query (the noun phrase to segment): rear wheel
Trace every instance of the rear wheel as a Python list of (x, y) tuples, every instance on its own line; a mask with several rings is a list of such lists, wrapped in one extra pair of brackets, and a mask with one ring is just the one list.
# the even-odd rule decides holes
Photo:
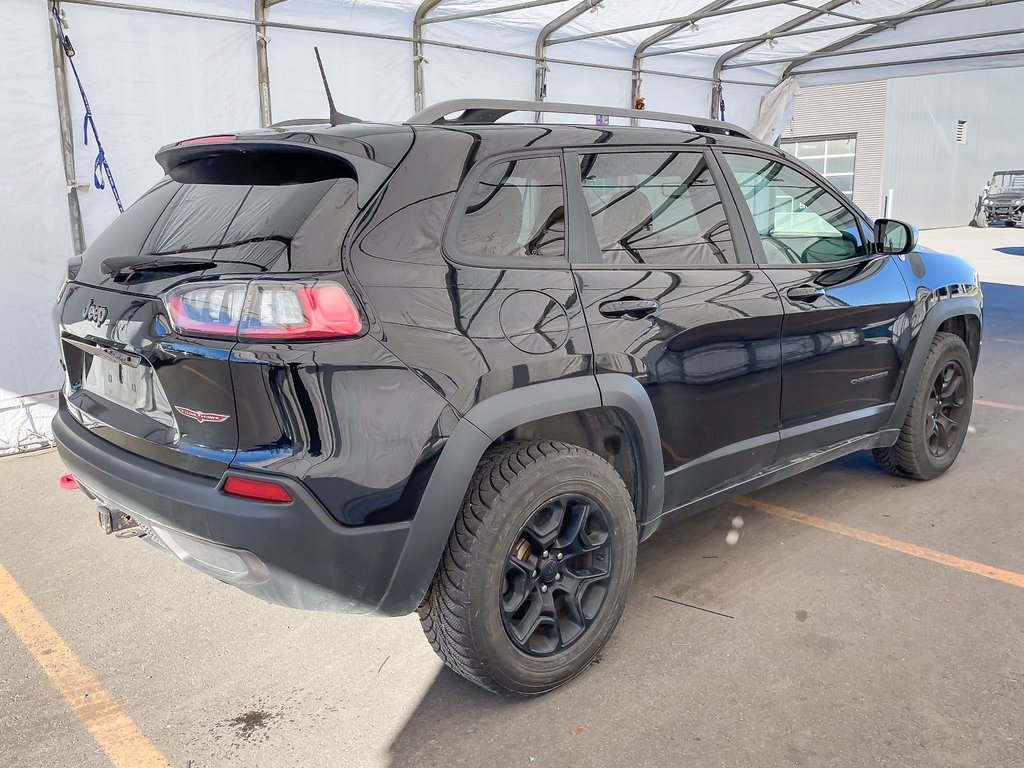
[(922, 480), (932, 479), (947, 470), (954, 462), (966, 437), (973, 401), (973, 368), (968, 350), (959, 336), (949, 333), (938, 333), (933, 341), (911, 405), (896, 444), (873, 452), (879, 466), (892, 474)]
[(598, 456), (579, 447), (557, 442), (531, 441), (498, 446), (486, 454), (476, 473), (430, 589), (419, 609), (421, 623), (429, 641), (444, 662), (457, 673), (491, 691), (530, 695), (542, 694), (574, 678), (592, 662), (619, 622), (633, 576), (637, 542), (635, 517), (627, 490), (617, 472)]

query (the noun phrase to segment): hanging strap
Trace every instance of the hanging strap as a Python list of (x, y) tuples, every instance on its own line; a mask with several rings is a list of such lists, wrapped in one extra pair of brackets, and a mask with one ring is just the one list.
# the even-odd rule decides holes
[(71, 68), (79, 89), (85, 111), (83, 123), (83, 142), (88, 147), (90, 131), (94, 137), (97, 153), (94, 163), (93, 182), (95, 188), (101, 190), (105, 189), (108, 182), (112, 194), (120, 213), (124, 210), (111, 169), (106, 159), (105, 151), (101, 142), (87, 95), (73, 59), (75, 52), (69, 37), (64, 33), (64, 23), (60, 16), (58, 2), (52, 2), (51, 9), (56, 30), (64, 53)]

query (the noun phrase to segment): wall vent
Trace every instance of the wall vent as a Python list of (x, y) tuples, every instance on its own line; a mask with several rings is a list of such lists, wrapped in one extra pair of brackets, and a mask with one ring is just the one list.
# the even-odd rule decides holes
[(967, 138), (967, 120), (958, 120), (957, 123), (955, 135), (955, 141), (959, 144), (966, 144)]

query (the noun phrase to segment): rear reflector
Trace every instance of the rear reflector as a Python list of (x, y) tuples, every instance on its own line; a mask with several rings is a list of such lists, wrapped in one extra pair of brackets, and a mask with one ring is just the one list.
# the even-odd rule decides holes
[(272, 503), (290, 503), (292, 498), (288, 491), (281, 485), (275, 482), (234, 476), (228, 476), (221, 489), (221, 494), (253, 500)]

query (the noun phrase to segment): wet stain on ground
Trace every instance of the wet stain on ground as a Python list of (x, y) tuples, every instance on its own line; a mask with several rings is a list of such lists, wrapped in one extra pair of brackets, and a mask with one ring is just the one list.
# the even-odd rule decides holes
[(809, 612), (805, 610), (801, 609), (795, 612), (795, 617), (797, 621), (801, 622), (805, 622), (809, 616)]
[(247, 741), (256, 735), (262, 733), (274, 719), (280, 718), (279, 714), (268, 712), (264, 710), (251, 710), (226, 721), (227, 725), (232, 727), (240, 739)]
[(305, 727), (316, 729), (321, 727), (326, 719), (334, 718), (340, 710), (335, 700), (326, 701), (318, 695), (309, 696), (308, 692), (292, 689), (272, 698), (255, 695), (246, 702), (235, 701), (221, 710), (225, 715), (231, 712), (238, 712), (210, 724), (207, 730), (194, 732), (188, 742), (188, 750), (192, 752), (193, 766), (234, 765), (249, 766), (264, 765), (257, 757), (281, 739), (288, 740), (300, 723)]

